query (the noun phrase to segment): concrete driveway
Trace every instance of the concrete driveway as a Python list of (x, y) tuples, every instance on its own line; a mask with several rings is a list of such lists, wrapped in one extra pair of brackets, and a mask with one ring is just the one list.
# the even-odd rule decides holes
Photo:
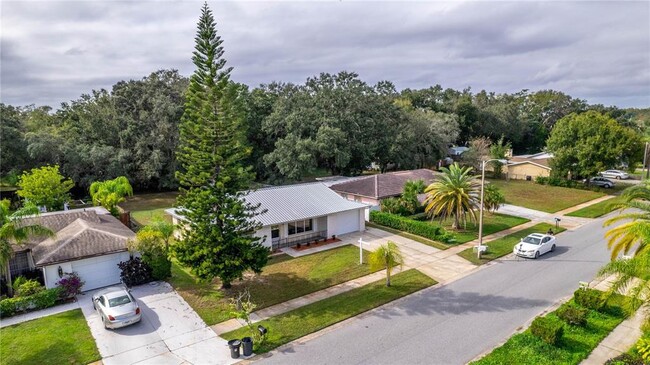
[(114, 330), (105, 330), (99, 316), (92, 306), (92, 291), (78, 296), (78, 301), (90, 328), (105, 365), (147, 364), (230, 364), (235, 362), (230, 356), (227, 342), (216, 335), (181, 297), (165, 282), (158, 282), (133, 288), (132, 293), (139, 303), (142, 313), (142, 321), (134, 325)]

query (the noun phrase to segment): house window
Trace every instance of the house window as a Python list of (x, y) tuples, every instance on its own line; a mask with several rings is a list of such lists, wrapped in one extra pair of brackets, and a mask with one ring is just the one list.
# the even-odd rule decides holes
[(274, 239), (279, 238), (280, 234), (279, 230), (279, 226), (272, 226), (271, 229), (271, 235), (272, 239)]
[(295, 234), (300, 233), (308, 232), (313, 230), (313, 223), (312, 219), (307, 219), (309, 220), (303, 220), (299, 221), (291, 222), (288, 223), (288, 234), (291, 235)]
[(14, 278), (21, 275), (25, 272), (30, 270), (27, 250), (22, 252), (17, 252), (14, 256), (10, 261), (10, 269), (11, 277)]

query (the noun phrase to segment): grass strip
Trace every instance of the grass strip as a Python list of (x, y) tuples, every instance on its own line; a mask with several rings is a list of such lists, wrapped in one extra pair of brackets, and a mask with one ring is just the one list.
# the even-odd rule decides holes
[(609, 213), (615, 210), (617, 204), (623, 203), (623, 198), (619, 197), (615, 197), (583, 208), (570, 213), (565, 215), (570, 216), (588, 218), (597, 218)]
[(476, 265), (480, 265), (506, 255), (512, 252), (514, 246), (524, 237), (532, 233), (545, 233), (551, 228), (556, 234), (565, 231), (565, 228), (560, 227), (556, 230), (555, 226), (547, 223), (540, 223), (533, 226), (492, 241), (485, 243), (488, 247), (488, 253), (483, 253), (480, 261), (477, 257), (477, 255), (473, 248), (469, 248), (457, 254)]
[(456, 241), (454, 244), (446, 244), (428, 239), (417, 235), (405, 232), (395, 229), (374, 223), (370, 222), (365, 222), (366, 227), (370, 227), (379, 229), (408, 238), (426, 245), (432, 247), (442, 250), (445, 250), (458, 244)]
[[(392, 276), (391, 287), (386, 287), (384, 279), (334, 296), (262, 321), (255, 325), (262, 325), (269, 330), (264, 344), (255, 344), (255, 353), (264, 353), (280, 346), (354, 316), (430, 286), (437, 282), (413, 268)], [(226, 340), (250, 336), (249, 328), (241, 328), (221, 335)]]
[[(622, 301), (622, 295), (615, 294), (610, 297), (609, 308), (601, 312), (590, 310), (587, 317), (587, 325), (583, 327), (573, 326), (564, 323), (564, 334), (559, 343), (555, 346), (547, 344), (537, 337), (531, 334), (529, 329), (513, 336), (503, 345), (495, 349), (489, 354), (471, 364), (482, 365), (511, 364), (568, 365), (578, 364), (587, 357), (608, 334), (630, 314), (621, 308)], [(556, 311), (547, 315), (556, 318)], [(573, 300), (563, 305), (573, 305)]]
[(503, 193), (506, 199), (506, 203), (546, 212), (552, 213), (604, 196), (605, 194), (588, 190), (577, 189), (544, 185), (537, 184), (533, 182), (512, 180), (508, 181), (491, 179), (490, 183), (498, 187)]
[[(483, 224), (483, 232), (484, 236), (499, 232), (531, 221), (529, 219), (505, 214), (485, 212)], [(443, 227), (449, 232), (453, 234), (456, 240), (455, 244), (462, 244), (474, 240), (478, 238), (478, 223), (474, 222), (468, 223), (464, 229), (460, 231), (455, 231), (451, 228), (452, 220), (450, 220), (443, 222)]]
[[(281, 255), (272, 257), (259, 276), (248, 272), (244, 279), (232, 283), (232, 288), (226, 290), (221, 288), (221, 282), (217, 279), (208, 282), (199, 280), (191, 274), (188, 268), (180, 266), (177, 262), (173, 262), (172, 269), (172, 276), (168, 281), (209, 326), (232, 318), (229, 299), (247, 288), (251, 295), (251, 301), (256, 304), (258, 310), (270, 306), (370, 274), (376, 270), (371, 270), (367, 264), (359, 265), (359, 250), (357, 246), (349, 245), (340, 247), (331, 249), (292, 259), (289, 255)], [(365, 251), (366, 257), (370, 253)]]
[(1, 363), (9, 365), (14, 364), (34, 365), (49, 364), (87, 364), (101, 359), (96, 345), (86, 321), (80, 309), (77, 309), (28, 321), (0, 329), (0, 353)]

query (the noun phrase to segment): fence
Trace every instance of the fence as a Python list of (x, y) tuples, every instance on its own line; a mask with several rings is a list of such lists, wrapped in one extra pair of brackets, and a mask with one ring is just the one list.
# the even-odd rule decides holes
[(282, 248), (310, 242), (314, 242), (314, 241), (327, 238), (327, 231), (321, 231), (294, 237), (290, 237), (278, 240), (279, 241), (272, 242), (272, 250), (276, 250)]

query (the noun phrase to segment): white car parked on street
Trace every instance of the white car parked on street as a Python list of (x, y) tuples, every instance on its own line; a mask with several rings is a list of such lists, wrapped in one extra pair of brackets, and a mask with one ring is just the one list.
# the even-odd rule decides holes
[(599, 176), (600, 175), (607, 178), (623, 179), (627, 179), (630, 177), (629, 174), (623, 171), (619, 170), (607, 170), (599, 173)]
[(536, 233), (533, 233), (522, 239), (521, 242), (514, 246), (513, 253), (518, 256), (530, 258), (537, 258), (545, 253), (554, 251), (556, 247), (556, 238), (552, 235)]

